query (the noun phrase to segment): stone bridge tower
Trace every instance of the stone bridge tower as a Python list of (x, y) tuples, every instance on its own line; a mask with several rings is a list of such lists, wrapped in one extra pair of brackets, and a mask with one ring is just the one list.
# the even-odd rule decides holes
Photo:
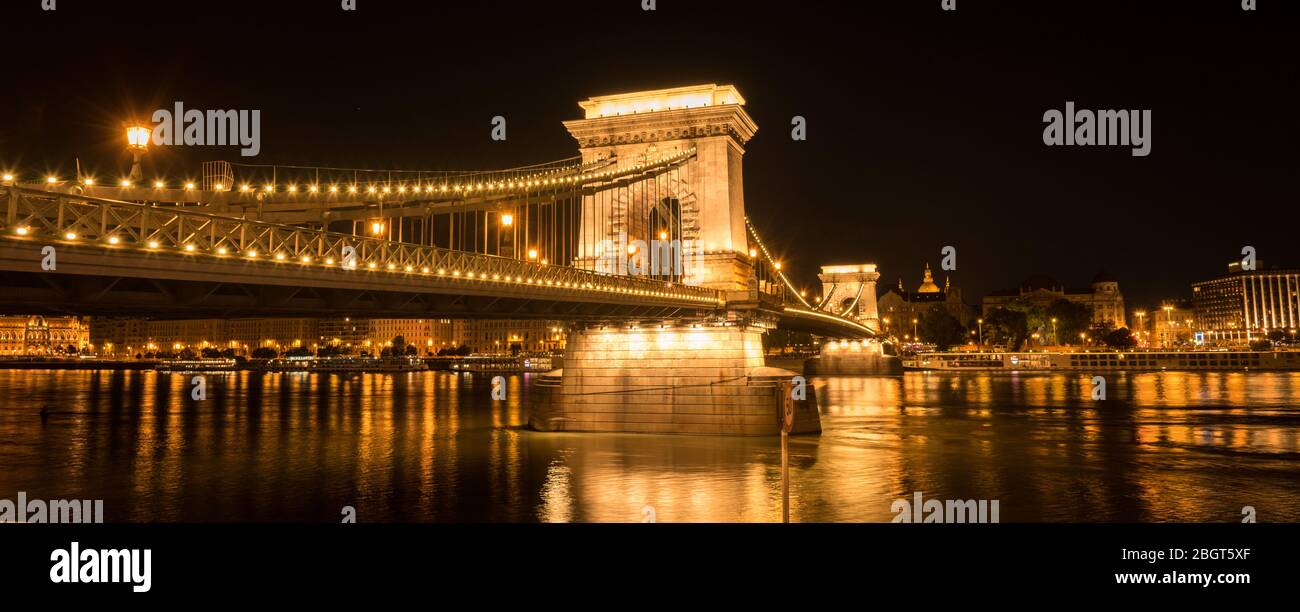
[(823, 266), (819, 275), (822, 285), (822, 290), (827, 310), (833, 313), (853, 318), (874, 330), (880, 330), (877, 302), (876, 283), (880, 276), (876, 269), (876, 264), (869, 264)]
[(654, 195), (639, 192), (636, 187), (583, 197), (577, 267), (593, 268), (602, 244), (625, 249), (629, 239), (650, 239), (627, 209), (645, 202), (648, 196), (680, 219), (678, 234), (685, 264), (683, 282), (728, 291), (746, 291), (750, 274), (743, 191), (742, 159), (745, 145), (758, 128), (744, 109), (745, 100), (733, 86), (709, 84), (593, 97), (579, 103), (585, 118), (563, 123), (578, 142), (584, 164), (614, 158), (618, 169), (696, 149), (696, 156), (679, 171), (666, 176)]

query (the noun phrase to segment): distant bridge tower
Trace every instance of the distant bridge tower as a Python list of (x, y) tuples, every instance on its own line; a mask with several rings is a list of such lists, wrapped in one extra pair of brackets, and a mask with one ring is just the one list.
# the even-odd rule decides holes
[(598, 259), (628, 250), (629, 240), (650, 241), (665, 237), (682, 248), (683, 283), (730, 291), (747, 290), (750, 273), (743, 192), (742, 161), (744, 146), (758, 128), (744, 109), (745, 100), (733, 86), (711, 84), (593, 97), (579, 103), (586, 117), (563, 124), (578, 141), (584, 164), (613, 158), (620, 170), (696, 149), (695, 158), (677, 170), (647, 179), (641, 178), (620, 188), (604, 189), (584, 196), (576, 267), (598, 268)]
[(874, 330), (880, 330), (878, 317), (876, 283), (880, 276), (876, 269), (876, 264), (869, 264), (823, 266), (819, 275), (822, 285), (822, 293), (826, 309), (834, 313), (853, 318)]

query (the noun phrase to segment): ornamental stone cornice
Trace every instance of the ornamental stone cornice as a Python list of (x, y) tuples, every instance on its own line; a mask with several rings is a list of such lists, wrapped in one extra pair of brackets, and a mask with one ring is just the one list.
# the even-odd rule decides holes
[(730, 104), (709, 107), (678, 109), (565, 121), (564, 125), (582, 148), (665, 141), (729, 135), (736, 144), (743, 147), (757, 131), (757, 125), (739, 104)]

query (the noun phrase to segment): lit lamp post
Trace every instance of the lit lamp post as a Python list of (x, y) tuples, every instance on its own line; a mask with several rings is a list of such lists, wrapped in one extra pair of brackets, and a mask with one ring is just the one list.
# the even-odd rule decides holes
[(979, 344), (981, 347), (983, 343), (982, 338), (982, 328), (983, 318), (977, 319)]
[(1136, 311), (1134, 316), (1138, 317), (1139, 324), (1138, 335), (1140, 339), (1142, 333), (1146, 331), (1145, 325), (1145, 321), (1146, 311)]
[[(513, 227), (514, 216), (510, 213), (500, 213), (500, 225), (508, 231)], [(502, 231), (498, 230), (497, 250), (497, 254), (501, 255), (501, 241)], [(514, 247), (514, 242), (513, 239), (509, 241), (512, 251), (510, 256), (515, 258)]]
[(1053, 328), (1053, 343), (1060, 346), (1059, 337), (1057, 334), (1057, 318), (1053, 317), (1051, 321)]
[(1165, 313), (1165, 317), (1167, 322), (1167, 328), (1164, 340), (1160, 343), (1163, 348), (1167, 348), (1171, 345), (1174, 334), (1173, 328), (1175, 324), (1172, 318), (1172, 314), (1173, 306), (1167, 305), (1162, 307)]
[(913, 335), (917, 340), (919, 343), (919, 335), (917, 331), (918, 318), (913, 318), (912, 322), (914, 327)]
[(127, 134), (128, 148), (133, 152), (133, 162), (131, 171), (129, 177), (129, 181), (138, 181), (142, 179), (141, 158), (147, 151), (151, 133), (151, 128), (141, 125), (129, 125), (127, 128)]

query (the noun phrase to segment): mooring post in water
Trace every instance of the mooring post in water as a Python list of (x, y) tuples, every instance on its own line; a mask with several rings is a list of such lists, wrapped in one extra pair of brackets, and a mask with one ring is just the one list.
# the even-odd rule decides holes
[(795, 413), (795, 405), (793, 395), (793, 381), (782, 381), (780, 388), (781, 399), (779, 405), (781, 409), (781, 471), (783, 506), (783, 523), (789, 523), (789, 489), (788, 466), (788, 444), (789, 434), (793, 430)]

